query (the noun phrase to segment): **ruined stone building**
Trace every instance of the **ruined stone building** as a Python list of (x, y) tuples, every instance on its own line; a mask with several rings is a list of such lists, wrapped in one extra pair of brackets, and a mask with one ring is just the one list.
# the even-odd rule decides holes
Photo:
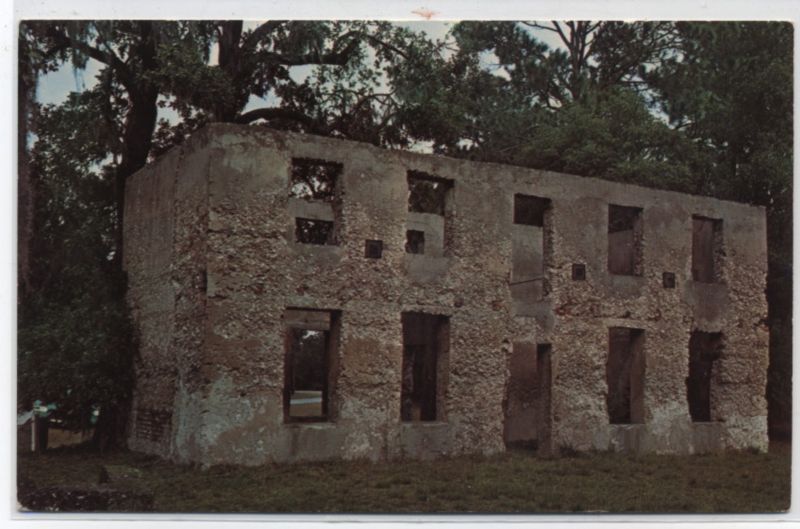
[(562, 449), (679, 453), (767, 446), (766, 382), (769, 338), (765, 321), (766, 236), (764, 208), (564, 174), (382, 149), (348, 141), (234, 125), (211, 125), (133, 176), (127, 187), (124, 256), (129, 279), (129, 301), (141, 337), (128, 446), (181, 461), (246, 463), (344, 458), (383, 459), (497, 452), (518, 444), (550, 452)]

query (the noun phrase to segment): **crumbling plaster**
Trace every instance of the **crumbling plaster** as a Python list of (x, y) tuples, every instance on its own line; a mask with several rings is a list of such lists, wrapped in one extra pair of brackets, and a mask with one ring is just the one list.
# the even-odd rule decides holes
[[(503, 409), (513, 341), (552, 345), (552, 404), (550, 418), (551, 448), (687, 453), (723, 448), (767, 447), (765, 386), (769, 338), (765, 322), (766, 239), (764, 208), (556, 173), (391, 150), (341, 140), (272, 131), (263, 128), (216, 124), (207, 127), (129, 179), (126, 195), (124, 258), (129, 278), (129, 300), (141, 337), (129, 447), (180, 461), (254, 463), (341, 458), (383, 459), (469, 453), (491, 454), (503, 450)], [(341, 332), (330, 422), (287, 424), (283, 416), (284, 309), (292, 307), (341, 310)], [(402, 343), (401, 313), (408, 311), (449, 316), (450, 336), (445, 420), (427, 423), (400, 422)], [(288, 190), (292, 157), (341, 162), (338, 246), (296, 244)], [(544, 264), (549, 293), (519, 304), (510, 295), (514, 193), (539, 196), (552, 200), (544, 236), (551, 251)], [(605, 366), (608, 352), (608, 327), (633, 327), (645, 330), (644, 424), (610, 426), (606, 406)], [(445, 252), (425, 255), (405, 254), (409, 169), (452, 180), (444, 222)], [(693, 329), (724, 333), (725, 353), (715, 365), (711, 424), (691, 423), (686, 398), (689, 335)], [(642, 208), (642, 276), (617, 276), (607, 273), (608, 204)], [(692, 214), (724, 220), (723, 283), (702, 285), (691, 280)], [(137, 430), (138, 409), (163, 411), (168, 422), (161, 438), (152, 439)], [(382, 259), (364, 258), (364, 239), (383, 240)], [(572, 280), (572, 263), (586, 264), (586, 281)], [(675, 289), (661, 286), (665, 270), (676, 274)]]

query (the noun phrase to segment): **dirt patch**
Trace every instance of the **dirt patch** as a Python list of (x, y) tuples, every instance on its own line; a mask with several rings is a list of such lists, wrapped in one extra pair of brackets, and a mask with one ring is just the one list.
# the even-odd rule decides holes
[(53, 486), (42, 488), (37, 488), (28, 483), (20, 485), (18, 489), (18, 500), (24, 510), (47, 512), (106, 512), (110, 511), (129, 512), (135, 512), (152, 511), (154, 502), (152, 495), (143, 493), (119, 490), (103, 487), (89, 488), (80, 488)]

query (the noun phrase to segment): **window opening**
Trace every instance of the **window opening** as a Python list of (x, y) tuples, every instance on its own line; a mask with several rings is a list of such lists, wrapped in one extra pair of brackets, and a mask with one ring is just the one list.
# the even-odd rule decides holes
[(342, 164), (323, 160), (300, 158), (294, 158), (292, 162), (292, 167), (289, 197), (307, 200), (333, 202), (336, 196), (336, 181), (342, 170)]
[(512, 230), (512, 270), (510, 283), (512, 296), (517, 306), (524, 303), (543, 299), (549, 288), (547, 281), (547, 263), (550, 259), (549, 250), (550, 199), (520, 194), (514, 194), (514, 216)]
[(339, 313), (330, 311), (298, 309), (287, 309), (284, 314), (286, 328), (285, 343), (284, 415), (287, 422), (325, 421), (329, 419), (329, 399), (333, 383), (334, 364), (332, 352), (337, 347)]
[(383, 244), (381, 240), (365, 240), (365, 257), (373, 259), (380, 259), (382, 256)]
[(611, 274), (626, 275), (642, 275), (642, 223), (641, 219), (642, 209), (638, 208), (609, 205), (608, 212), (608, 270)]
[(295, 219), (295, 238), (297, 242), (306, 244), (325, 245), (335, 245), (334, 222), (314, 219), (307, 219), (299, 217)]
[(406, 243), (405, 247), (407, 253), (418, 254), (424, 254), (425, 244), (425, 234), (423, 231), (415, 230), (406, 230)]
[(723, 254), (722, 247), (722, 219), (712, 219), (693, 215), (692, 256), (692, 276), (694, 281), (707, 283), (720, 282), (721, 278), (722, 258)]
[(402, 317), (403, 337), (403, 350), (401, 396), (401, 421), (428, 421), (443, 420), (449, 336), (449, 322), (447, 317), (420, 313), (404, 313)]
[(607, 392), (607, 407), (611, 424), (621, 424), (640, 423), (644, 422), (644, 378), (645, 374), (644, 341), (644, 330), (619, 327), (611, 327), (609, 331), (609, 351), (606, 369), (608, 391)]
[(711, 401), (712, 397), (711, 390), (713, 367), (716, 360), (720, 358), (723, 346), (721, 333), (711, 333), (696, 331), (691, 333), (689, 345), (689, 375), (687, 379), (687, 396), (691, 419), (695, 422), (706, 422), (711, 421)]
[(408, 203), (409, 211), (413, 212), (434, 214), (444, 216), (446, 208), (446, 199), (447, 193), (452, 186), (452, 181), (444, 179), (419, 171), (408, 171), (408, 176), (409, 196)]

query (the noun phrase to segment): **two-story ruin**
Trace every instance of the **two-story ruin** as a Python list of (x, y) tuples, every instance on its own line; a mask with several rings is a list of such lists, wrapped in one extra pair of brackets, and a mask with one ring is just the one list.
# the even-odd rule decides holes
[(129, 279), (129, 300), (141, 338), (128, 446), (181, 461), (246, 463), (343, 458), (379, 459), (497, 452), (516, 444), (540, 447), (545, 453), (560, 449), (692, 453), (724, 448), (767, 447), (766, 375), (768, 359), (765, 215), (764, 208), (564, 174), (382, 149), (359, 143), (244, 126), (212, 124), (132, 177), (127, 187), (124, 256)]

